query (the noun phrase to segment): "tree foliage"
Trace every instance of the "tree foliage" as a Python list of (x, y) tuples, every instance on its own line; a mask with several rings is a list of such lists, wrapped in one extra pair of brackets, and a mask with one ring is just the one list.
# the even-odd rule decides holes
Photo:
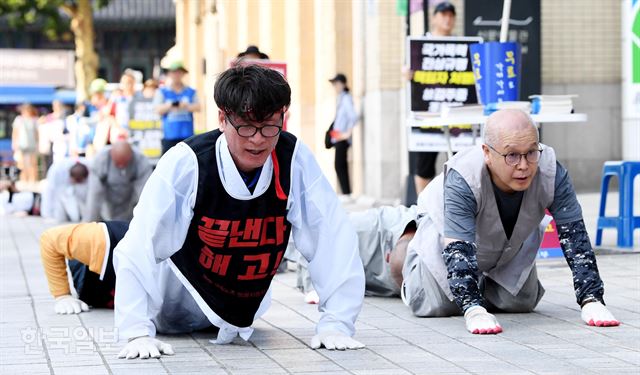
[[(5, 18), (8, 22), (9, 26), (16, 29), (22, 29), (28, 26), (34, 26), (40, 28), (47, 37), (54, 40), (70, 30), (70, 19), (77, 8), (77, 1), (71, 0), (0, 0), (0, 17)], [(111, 0), (92, 0), (93, 9), (98, 9), (107, 5)]]
[(0, 17), (6, 19), (10, 26), (19, 29), (30, 25), (37, 29), (41, 29), (46, 36), (52, 39), (56, 39), (70, 30), (74, 36), (76, 61), (75, 66), (77, 100), (83, 100), (87, 97), (89, 84), (96, 76), (99, 58), (95, 52), (94, 45), (93, 10), (106, 6), (111, 0), (0, 0)]

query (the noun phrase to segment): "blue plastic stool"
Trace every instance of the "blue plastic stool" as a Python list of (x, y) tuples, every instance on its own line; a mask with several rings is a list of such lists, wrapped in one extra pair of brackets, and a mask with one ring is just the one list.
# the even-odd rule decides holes
[[(634, 197), (633, 186), (634, 178), (640, 174), (640, 161), (609, 161), (604, 163), (601, 187), (601, 194), (599, 214), (597, 222), (596, 240), (595, 242), (596, 246), (600, 246), (602, 239), (602, 232), (603, 228), (617, 228), (618, 235), (617, 242), (617, 247), (633, 247), (633, 232), (635, 228), (640, 228), (640, 216), (633, 216), (633, 205)], [(609, 181), (612, 176), (617, 176), (619, 181), (619, 215), (616, 217), (605, 217), (605, 207)]]

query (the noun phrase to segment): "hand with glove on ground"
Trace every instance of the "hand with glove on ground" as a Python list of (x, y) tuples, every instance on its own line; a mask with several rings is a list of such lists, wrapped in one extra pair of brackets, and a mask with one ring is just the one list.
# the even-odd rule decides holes
[(581, 317), (583, 321), (587, 324), (591, 326), (605, 327), (610, 326), (618, 326), (620, 323), (602, 303), (598, 301), (594, 301), (592, 302), (588, 302), (583, 305), (581, 309)]
[(57, 314), (78, 314), (81, 312), (85, 312), (89, 311), (89, 306), (84, 302), (76, 298), (71, 295), (64, 295), (56, 297), (55, 301), (55, 305), (54, 309)]
[(502, 329), (496, 318), (493, 314), (488, 313), (484, 307), (475, 305), (467, 309), (464, 315), (465, 320), (468, 331), (474, 334), (497, 334), (502, 332)]
[(142, 359), (155, 358), (159, 358), (161, 354), (170, 355), (175, 355), (172, 346), (157, 339), (147, 336), (142, 336), (133, 339), (128, 342), (118, 355), (118, 358), (134, 359), (138, 357)]
[(326, 349), (333, 350), (360, 349), (365, 347), (365, 345), (341, 332), (335, 331), (327, 331), (319, 333), (312, 337), (310, 344), (312, 349), (318, 349), (324, 346)]

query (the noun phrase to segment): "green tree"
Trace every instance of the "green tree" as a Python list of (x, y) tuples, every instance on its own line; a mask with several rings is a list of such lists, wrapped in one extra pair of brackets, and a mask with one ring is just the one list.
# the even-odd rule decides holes
[(41, 26), (44, 34), (51, 39), (57, 39), (70, 29), (74, 36), (76, 61), (75, 66), (77, 100), (83, 100), (87, 98), (89, 85), (92, 80), (96, 78), (99, 59), (94, 48), (94, 40), (95, 36), (93, 22), (93, 10), (106, 6), (111, 0), (0, 0), (0, 17), (7, 19), (10, 25), (19, 29), (29, 25)]

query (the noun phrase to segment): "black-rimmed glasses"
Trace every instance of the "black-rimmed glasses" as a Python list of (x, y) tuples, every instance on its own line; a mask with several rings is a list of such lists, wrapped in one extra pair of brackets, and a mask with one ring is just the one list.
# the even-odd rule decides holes
[(523, 155), (528, 163), (537, 163), (540, 159), (541, 154), (543, 149), (531, 150), (526, 153), (519, 153), (511, 152), (503, 154), (498, 151), (490, 145), (486, 144), (489, 148), (504, 158), (506, 164), (510, 166), (517, 166), (521, 162)]
[(231, 126), (235, 128), (239, 136), (243, 137), (248, 138), (253, 136), (259, 131), (262, 136), (266, 138), (274, 137), (280, 134), (282, 130), (282, 125), (284, 117), (284, 112), (280, 119), (280, 125), (265, 125), (260, 127), (252, 125), (245, 124), (237, 125), (233, 122), (228, 114), (225, 114), (225, 117)]

